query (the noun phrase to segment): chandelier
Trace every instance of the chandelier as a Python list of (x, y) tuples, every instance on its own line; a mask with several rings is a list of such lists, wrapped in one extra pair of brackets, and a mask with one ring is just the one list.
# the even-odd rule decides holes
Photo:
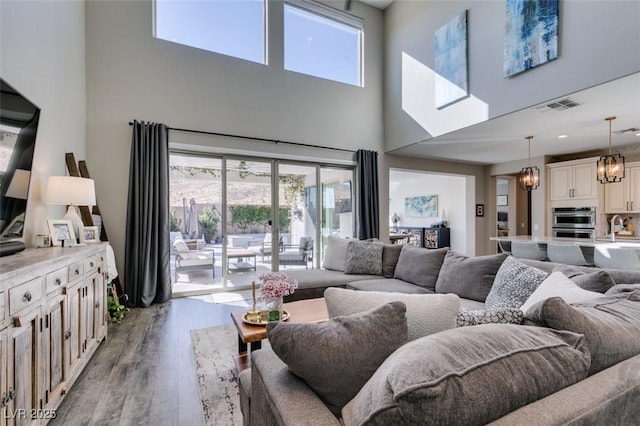
[(611, 139), (612, 129), (611, 131), (612, 121), (617, 118), (614, 116), (605, 118), (605, 120), (609, 122), (609, 154), (601, 156), (597, 162), (597, 180), (603, 184), (616, 182), (620, 182), (625, 176), (625, 166), (624, 157), (619, 153), (612, 154), (612, 146)]
[(533, 138), (533, 136), (528, 136), (524, 139), (528, 140), (529, 149), (528, 156), (528, 167), (522, 169), (519, 176), (520, 189), (529, 191), (537, 189), (539, 186), (540, 178), (539, 169), (535, 166), (531, 167), (531, 141)]

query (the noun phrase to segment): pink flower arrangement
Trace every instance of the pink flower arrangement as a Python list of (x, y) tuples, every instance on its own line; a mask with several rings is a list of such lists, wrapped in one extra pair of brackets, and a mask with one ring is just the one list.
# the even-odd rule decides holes
[(261, 286), (261, 300), (272, 299), (293, 294), (299, 283), (294, 279), (290, 281), (287, 281), (288, 277), (285, 273), (273, 272), (268, 272), (270, 273), (260, 274), (257, 278), (263, 282)]

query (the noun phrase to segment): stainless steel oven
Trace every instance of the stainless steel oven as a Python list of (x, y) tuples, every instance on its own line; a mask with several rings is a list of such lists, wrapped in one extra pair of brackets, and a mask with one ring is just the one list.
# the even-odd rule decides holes
[(596, 218), (596, 207), (565, 207), (561, 208), (552, 208), (552, 229), (553, 237), (572, 238), (578, 238), (591, 239), (595, 238)]

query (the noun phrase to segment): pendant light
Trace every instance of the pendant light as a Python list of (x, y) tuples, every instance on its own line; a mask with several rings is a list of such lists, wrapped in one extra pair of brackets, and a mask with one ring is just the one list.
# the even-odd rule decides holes
[(597, 180), (603, 184), (616, 182), (620, 182), (625, 176), (625, 166), (624, 157), (619, 153), (612, 154), (612, 145), (611, 138), (612, 132), (611, 128), (612, 124), (612, 120), (616, 120), (615, 116), (605, 118), (605, 121), (609, 121), (609, 154), (601, 156), (597, 163)]
[(522, 169), (519, 176), (520, 189), (529, 191), (537, 189), (539, 186), (540, 178), (539, 169), (535, 166), (531, 167), (531, 141), (533, 138), (533, 136), (528, 136), (524, 139), (528, 140), (529, 151), (528, 156), (528, 167)]

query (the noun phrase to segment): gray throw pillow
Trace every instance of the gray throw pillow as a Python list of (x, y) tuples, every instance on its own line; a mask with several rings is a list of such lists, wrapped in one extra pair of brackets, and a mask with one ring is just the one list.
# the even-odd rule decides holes
[(596, 373), (635, 355), (640, 354), (640, 290), (635, 292), (623, 293), (611, 296), (606, 296), (586, 302), (569, 305), (562, 298), (556, 297), (548, 299), (532, 307), (528, 312), (526, 318), (539, 324), (556, 329), (568, 330), (577, 333), (584, 334), (591, 353), (591, 363), (590, 374)]
[(267, 324), (267, 335), (272, 349), (288, 367), (289, 371), (304, 380), (310, 388), (314, 390), (331, 411), (338, 417), (345, 404), (352, 399), (387, 357), (407, 341), (406, 306), (401, 302), (392, 302), (371, 310), (348, 316), (335, 317), (324, 323), (295, 323), (277, 322)]
[(543, 328), (503, 324), (488, 324), (477, 327), (461, 327), (434, 334), (408, 343), (397, 350), (385, 361), (352, 401), (342, 411), (344, 424), (371, 425), (417, 425), (421, 424), (458, 425), (486, 424), (530, 403), (584, 379), (589, 369), (590, 359), (584, 336), (574, 333)]
[(600, 270), (589, 273), (585, 273), (574, 268), (568, 265), (559, 265), (553, 268), (552, 272), (561, 272), (580, 287), (585, 290), (604, 293), (616, 284), (614, 280), (609, 273), (603, 270)]
[(453, 293), (463, 298), (477, 301), (484, 302), (491, 289), (497, 272), (507, 256), (503, 253), (491, 255), (473, 257), (469, 257), (453, 251), (449, 251), (444, 259), (437, 281), (435, 288), (436, 293)]
[(524, 316), (522, 310), (515, 308), (501, 308), (497, 309), (492, 309), (470, 310), (464, 309), (459, 311), (457, 315), (456, 322), (458, 327), (467, 326), (487, 324), (495, 323), (496, 324), (522, 324)]
[(612, 295), (629, 292), (633, 292), (637, 290), (640, 290), (640, 284), (618, 284), (608, 289), (605, 293), (605, 295)]
[(393, 301), (399, 301), (405, 303), (408, 331), (408, 337), (409, 341), (431, 334), (456, 327), (456, 319), (460, 303), (458, 296), (451, 294), (409, 294), (389, 292), (369, 291), (359, 291), (330, 287), (324, 292), (329, 318), (366, 311)]
[(520, 308), (542, 282), (547, 278), (548, 274), (541, 270), (523, 263), (517, 259), (510, 256), (504, 262), (496, 274), (493, 285), (486, 299), (485, 304), (486, 308)]
[(436, 281), (446, 254), (449, 250), (448, 248), (436, 249), (432, 250), (416, 246), (406, 244), (402, 246), (394, 274), (394, 278), (402, 280), (435, 291)]
[(393, 278), (398, 260), (403, 246), (399, 244), (384, 244), (383, 248), (382, 261), (382, 275), (386, 278)]
[(351, 240), (333, 236), (329, 236), (327, 240), (327, 247), (324, 254), (322, 267), (325, 269), (334, 270), (344, 272), (346, 265), (346, 257), (348, 244)]
[(368, 242), (356, 240), (350, 240), (347, 246), (346, 262), (344, 272), (347, 274), (361, 274), (382, 275), (382, 266), (383, 244), (378, 242)]

